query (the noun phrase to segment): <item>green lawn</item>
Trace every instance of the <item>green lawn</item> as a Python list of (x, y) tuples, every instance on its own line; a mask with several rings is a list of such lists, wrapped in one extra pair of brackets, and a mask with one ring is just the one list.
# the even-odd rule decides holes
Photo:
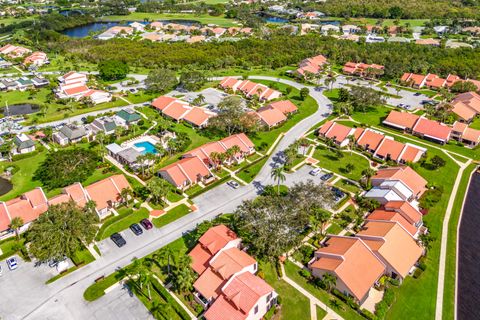
[[(357, 180), (357, 181), (361, 179), (361, 172), (365, 169), (369, 167), (369, 161), (364, 157), (357, 154), (345, 151), (344, 153), (342, 150), (343, 157), (339, 158), (337, 154), (330, 149), (324, 146), (318, 146), (315, 151), (313, 157), (319, 161), (318, 165), (323, 168), (342, 175), (353, 180)], [(347, 164), (351, 164), (355, 167), (348, 173), (346, 169)]]
[[(299, 96), (299, 90), (285, 84), (279, 83), (273, 81), (253, 80), (252, 81), (263, 84), (280, 91), (284, 94), (284, 98), (286, 97), (298, 107), (298, 112), (291, 116), (285, 123), (278, 127), (264, 132), (260, 132), (253, 134), (248, 134), (257, 147), (264, 145), (271, 146), (280, 134), (288, 131), (296, 124), (305, 118), (317, 111), (318, 106), (315, 100), (310, 95), (303, 101)], [(289, 87), (293, 90), (289, 93), (291, 94), (286, 95), (286, 89)]]
[(157, 20), (188, 20), (197, 21), (202, 24), (214, 24), (225, 27), (236, 26), (238, 25), (234, 20), (226, 18), (222, 15), (217, 17), (211, 16), (207, 14), (203, 14), (197, 15), (198, 14), (180, 13), (147, 13), (135, 12), (125, 16), (107, 16), (103, 18), (104, 20), (115, 21), (130, 21), (134, 20), (143, 21), (144, 19), (148, 19), (152, 21)]
[(327, 314), (327, 312), (323, 309), (321, 309), (321, 308), (317, 306), (316, 309), (317, 316), (317, 320), (322, 320)]
[(335, 298), (339, 304), (339, 308), (334, 308), (331, 303), (331, 299), (335, 297), (334, 296), (323, 290), (316, 287), (312, 284), (307, 281), (307, 279), (300, 275), (299, 272), (301, 269), (296, 265), (289, 261), (286, 261), (285, 266), (285, 271), (287, 276), (320, 300), (328, 305), (336, 312), (345, 319), (351, 320), (356, 319), (365, 319), (344, 303), (339, 299)]
[(125, 210), (119, 210), (120, 215), (124, 216), (124, 217), (110, 224), (105, 228), (100, 231), (102, 232), (96, 237), (100, 240), (110, 237), (114, 233), (122, 231), (126, 229), (131, 225), (135, 223), (139, 223), (141, 220), (149, 217), (149, 211), (145, 208), (142, 207), (138, 210), (127, 209)]
[(470, 123), (469, 127), (475, 129), (480, 130), (480, 117), (475, 117), (471, 124)]
[(359, 187), (353, 184), (351, 184), (348, 180), (344, 179), (340, 179), (339, 181), (335, 183), (335, 187), (336, 186), (340, 188), (353, 193), (357, 193), (361, 191), (362, 189)]
[(326, 233), (329, 234), (334, 234), (336, 235), (340, 233), (343, 229), (344, 228), (340, 227), (337, 223), (333, 222), (332, 222), (330, 226), (327, 228)]
[(248, 167), (241, 170), (236, 174), (239, 178), (248, 183), (252, 182), (255, 178), (256, 176), (268, 160), (268, 157), (264, 157), (263, 159)]
[(259, 266), (260, 272), (263, 272), (265, 279), (276, 291), (279, 295), (281, 300), (281, 304), (280, 319), (291, 320), (289, 319), (302, 320), (310, 320), (310, 304), (309, 300), (294, 288), (284, 281), (280, 279), (273, 265), (269, 262), (260, 261)]
[(446, 260), (444, 287), (443, 312), (443, 319), (454, 319), (455, 290), (456, 274), (456, 259), (457, 231), (457, 227), (460, 221), (459, 220), (464, 198), (468, 190), (468, 184), (471, 174), (476, 168), (478, 164), (471, 164), (464, 171), (455, 200), (452, 210), (448, 228), (448, 236)]
[(154, 227), (160, 228), (186, 215), (191, 212), (190, 208), (186, 205), (184, 204), (180, 204), (182, 205), (177, 206), (158, 218), (154, 219), (153, 219), (152, 223), (156, 226)]

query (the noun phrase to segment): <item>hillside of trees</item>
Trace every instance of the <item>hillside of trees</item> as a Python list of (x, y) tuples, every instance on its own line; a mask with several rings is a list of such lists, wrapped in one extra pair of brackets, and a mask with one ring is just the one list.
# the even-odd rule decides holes
[(309, 5), (331, 16), (352, 17), (363, 17), (404, 19), (435, 18), (445, 17), (452, 18), (476, 18), (480, 17), (480, 4), (478, 0), (371, 0), (367, 1), (361, 0), (346, 0), (342, 1), (328, 0), (322, 4), (322, 2)]
[(235, 42), (213, 42), (192, 44), (182, 43), (153, 43), (145, 41), (133, 41), (125, 39), (116, 39), (108, 41), (63, 38), (48, 42), (44, 46), (46, 50), (64, 53), (75, 58), (95, 63), (105, 60), (113, 60), (120, 59), (130, 66), (140, 66), (150, 68), (167, 68), (175, 70), (187, 69), (210, 70), (232, 67), (241, 67), (246, 69), (256, 66), (264, 66), (274, 68), (295, 64), (305, 58), (319, 54), (325, 54), (331, 62), (342, 64), (348, 61), (375, 63), (385, 65), (385, 78), (397, 78), (405, 72), (425, 73), (430, 72), (445, 76), (450, 73), (458, 74), (463, 77), (475, 78), (480, 77), (480, 50), (466, 48), (458, 49), (448, 49), (409, 44), (384, 43), (372, 44), (358, 43), (315, 35), (297, 36), (273, 35), (266, 39), (250, 38)]

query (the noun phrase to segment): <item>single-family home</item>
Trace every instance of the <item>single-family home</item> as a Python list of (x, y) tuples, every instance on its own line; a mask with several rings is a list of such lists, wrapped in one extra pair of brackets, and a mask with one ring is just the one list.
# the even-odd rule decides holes
[(321, 55), (317, 55), (317, 56), (303, 60), (299, 63), (299, 67), (296, 71), (300, 76), (305, 77), (305, 73), (318, 74), (323, 68), (327, 63), (327, 59), (325, 56)]
[(423, 224), (423, 220), (422, 215), (413, 205), (406, 201), (391, 201), (386, 203), (380, 208), (375, 210), (367, 216), (367, 220), (380, 221), (391, 221), (398, 222), (409, 234), (415, 238), (417, 237), (421, 228)]
[(329, 237), (322, 247), (315, 252), (315, 256), (309, 263), (309, 267), (314, 277), (321, 278), (326, 274), (332, 275), (336, 278), (335, 287), (342, 293), (353, 298), (361, 304), (369, 297), (370, 290), (384, 274), (386, 269), (385, 263), (380, 259), (374, 253), (370, 248), (361, 238), (329, 235)]
[(287, 121), (287, 118), (284, 113), (278, 110), (279, 109), (269, 108), (261, 108), (256, 111), (257, 112), (252, 113), (257, 116), (261, 123), (264, 125), (269, 129), (273, 128), (280, 125), (281, 124), (286, 121)]
[(96, 133), (100, 132), (104, 132), (107, 136), (114, 133), (117, 126), (117, 125), (114, 119), (110, 117), (106, 116), (101, 116), (103, 117), (96, 118), (90, 125), (90, 127), (95, 135)]
[(426, 38), (428, 39), (417, 39), (416, 38), (415, 43), (421, 45), (426, 45), (439, 47), (440, 45), (440, 40), (435, 39), (431, 38)]
[(475, 92), (465, 92), (467, 93), (462, 93), (456, 96), (452, 102), (450, 103), (452, 107), (452, 112), (458, 116), (461, 121), (469, 123), (473, 120), (476, 115), (480, 114), (480, 95)]
[(337, 25), (330, 24), (326, 24), (321, 26), (321, 32), (326, 35), (333, 33), (339, 33), (340, 31), (340, 27)]
[(297, 112), (298, 110), (297, 106), (294, 104), (289, 100), (279, 100), (281, 101), (276, 101), (267, 105), (266, 108), (276, 109), (277, 110), (288, 116), (289, 115)]
[(50, 206), (68, 202), (73, 200), (78, 206), (83, 207), (89, 200), (87, 193), (82, 184), (78, 182), (64, 188), (63, 187), (62, 193), (49, 199), (47, 204)]
[(79, 142), (84, 138), (88, 139), (92, 134), (91, 130), (85, 126), (81, 125), (68, 124), (61, 127), (58, 131), (53, 133), (52, 137), (55, 142), (63, 146), (71, 143), (75, 143)]
[(48, 63), (49, 62), (48, 59), (47, 54), (43, 52), (38, 51), (33, 53), (24, 59), (23, 65), (26, 66), (33, 66), (31, 65), (38, 67)]
[(364, 242), (386, 266), (385, 274), (394, 279), (403, 280), (411, 272), (418, 260), (423, 255), (423, 249), (417, 243), (413, 237), (399, 222), (393, 221), (383, 221), (367, 220), (360, 230), (355, 236), (361, 238)]
[(134, 31), (139, 32), (143, 32), (145, 29), (145, 25), (141, 23), (135, 21), (135, 22), (130, 23), (129, 25)]
[(115, 114), (114, 119), (115, 121), (118, 125), (126, 127), (131, 125), (132, 124), (136, 124), (141, 118), (140, 114), (131, 109), (122, 109)]
[(12, 152), (14, 155), (17, 154), (23, 154), (35, 151), (35, 144), (33, 140), (30, 137), (23, 133), (19, 133), (21, 134), (16, 135), (14, 139), (13, 140), (13, 145)]

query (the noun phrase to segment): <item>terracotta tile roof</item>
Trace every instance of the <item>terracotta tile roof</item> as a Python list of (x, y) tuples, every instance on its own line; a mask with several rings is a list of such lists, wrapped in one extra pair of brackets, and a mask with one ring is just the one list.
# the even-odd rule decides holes
[(385, 124), (393, 126), (398, 128), (405, 129), (413, 129), (413, 128), (420, 117), (417, 115), (406, 112), (401, 112), (393, 110), (394, 111), (391, 111), (387, 117), (383, 122)]
[(462, 136), (462, 139), (465, 140), (473, 142), (476, 144), (477, 143), (480, 141), (480, 130), (473, 129), (468, 127), (465, 131)]
[(187, 121), (188, 122), (197, 126), (201, 126), (205, 124), (208, 120), (210, 118), (214, 116), (214, 114), (210, 112), (206, 112), (203, 108), (195, 107), (193, 107), (188, 113), (184, 115), (183, 120)]
[(463, 133), (468, 126), (467, 124), (462, 122), (456, 121), (453, 126), (452, 129), (453, 131), (458, 132), (461, 134), (463, 134)]
[(455, 75), (449, 74), (446, 79), (446, 84), (449, 88), (450, 87), (458, 81), (462, 81), (463, 80), (459, 77)]
[(371, 247), (373, 251), (385, 261), (394, 269), (396, 273), (405, 278), (408, 274), (410, 270), (422, 255), (423, 250), (406, 230), (397, 222), (383, 221), (367, 221), (360, 232), (358, 232), (356, 236), (363, 238), (366, 244)]
[(353, 129), (344, 125), (334, 122), (328, 130), (325, 135), (326, 137), (330, 139), (334, 139), (337, 143), (341, 143), (352, 133)]
[(278, 109), (272, 109), (266, 108), (268, 109), (259, 109), (256, 113), (261, 120), (269, 127), (272, 127), (277, 125), (282, 122), (287, 120), (287, 118), (282, 112), (277, 110)]
[(300, 62), (299, 67), (297, 70), (298, 73), (303, 75), (307, 71), (313, 73), (318, 73), (327, 62), (327, 58), (325, 56), (321, 55), (317, 55), (317, 56), (303, 60)]
[(354, 134), (355, 141), (357, 141), (360, 136), (362, 135), (365, 130), (364, 128), (356, 128)]
[(249, 153), (255, 146), (252, 141), (248, 138), (246, 134), (242, 133), (232, 135), (221, 140), (220, 141), (227, 149), (232, 147), (236, 145), (240, 147), (241, 151), (245, 153)]
[(384, 139), (380, 146), (376, 151), (376, 155), (378, 155), (384, 158), (389, 158), (394, 161), (398, 161), (400, 157), (400, 155), (404, 149), (406, 145), (400, 142), (399, 142), (392, 139)]
[(374, 211), (369, 215), (368, 216), (366, 220), (368, 221), (377, 220), (390, 221), (394, 221), (399, 223), (413, 236), (417, 233), (418, 229), (412, 224), (407, 221), (401, 214), (395, 211), (390, 211), (378, 209)]
[(198, 157), (191, 157), (187, 158), (184, 158), (172, 164), (160, 169), (160, 172), (164, 172), (168, 174), (173, 181), (175, 182), (176, 186), (182, 186), (187, 182), (189, 183), (197, 181), (198, 177), (207, 177), (211, 175), (210, 171), (202, 160)]
[(404, 201), (388, 201), (384, 206), (386, 210), (388, 210), (395, 211), (399, 213), (407, 220), (412, 224), (416, 224), (422, 221), (422, 214), (409, 203), (410, 202)]
[(445, 141), (445, 142), (449, 140), (452, 129), (446, 125), (440, 123), (436, 121), (430, 120), (422, 117), (418, 120), (413, 129), (413, 133), (418, 133), (424, 136), (436, 139), (436, 140)]
[(176, 101), (171, 104), (162, 110), (162, 113), (178, 121), (181, 120), (190, 109), (189, 107), (184, 104), (181, 103)]
[(221, 287), (225, 284), (228, 279), (222, 278), (220, 275), (210, 268), (207, 268), (198, 278), (194, 283), (193, 286), (202, 296), (208, 299), (216, 299), (221, 293)]
[(166, 96), (161, 96), (152, 101), (152, 106), (155, 107), (157, 109), (162, 110), (174, 102), (178, 100), (177, 99), (172, 97)]
[(63, 90), (66, 95), (70, 96), (89, 91), (89, 89), (87, 86), (83, 85), (80, 85), (78, 86), (66, 89)]
[(66, 194), (61, 194), (56, 196), (55, 196), (51, 198), (48, 200), (48, 204), (49, 206), (53, 205), (57, 205), (63, 203), (65, 203), (71, 200), (71, 198)]
[(41, 188), (36, 188), (17, 198), (10, 200), (5, 203), (9, 215), (11, 219), (18, 217), (22, 218), (25, 224), (37, 219), (40, 215), (48, 210), (48, 206), (46, 197)]
[(414, 162), (422, 156), (425, 152), (425, 151), (411, 145), (406, 145), (404, 150), (400, 157), (400, 159), (404, 162)]
[(318, 133), (322, 135), (325, 135), (335, 122), (328, 120), (319, 128)]
[(196, 273), (201, 274), (207, 269), (209, 265), (209, 261), (212, 257), (213, 256), (205, 246), (204, 248), (201, 244), (197, 244), (190, 252), (189, 255), (192, 259), (192, 268)]
[(199, 238), (199, 243), (206, 247), (213, 256), (215, 254), (223, 248), (224, 248), (227, 243), (238, 238), (236, 234), (230, 229), (224, 225), (217, 225), (219, 226), (212, 227)]
[(455, 98), (451, 103), (452, 106), (455, 107), (457, 103), (462, 103), (468, 107), (472, 109), (477, 113), (480, 113), (480, 95), (475, 92), (467, 92), (457, 95)]
[(373, 131), (368, 129), (366, 129), (362, 135), (357, 141), (357, 145), (364, 147), (362, 148), (367, 148), (375, 151), (379, 146), (381, 142), (384, 138), (384, 135)]
[(477, 115), (477, 111), (476, 111), (472, 108), (471, 108), (463, 102), (457, 102), (451, 105), (454, 107), (452, 108), (452, 112), (456, 114), (459, 118), (466, 121), (470, 121)]
[(415, 195), (421, 195), (426, 189), (427, 181), (421, 176), (408, 166), (402, 166), (400, 167), (394, 167), (382, 169), (379, 169), (374, 177), (372, 177), (372, 180), (388, 181), (391, 180), (398, 180), (410, 188)]
[(440, 45), (440, 41), (435, 39), (430, 38), (428, 39), (418, 39), (414, 42), (417, 44), (422, 45), (431, 45), (438, 46)]
[(239, 249), (235, 247), (228, 249), (222, 251), (216, 256), (210, 260), (210, 266), (224, 279), (228, 279), (234, 274), (249, 266), (253, 265), (257, 262), (253, 258), (243, 251), (239, 250)]
[(222, 290), (222, 294), (211, 306), (204, 315), (207, 320), (240, 320), (247, 319), (250, 312), (258, 303), (262, 297), (274, 291), (273, 288), (262, 279), (248, 272), (243, 272), (232, 279)]
[(6, 205), (4, 202), (0, 202), (0, 231), (8, 230), (11, 220), (7, 210)]
[(226, 77), (220, 82), (220, 86), (222, 86), (224, 88), (229, 88), (233, 89), (233, 88), (240, 80), (237, 79), (232, 77)]
[(121, 191), (125, 188), (131, 188), (127, 180), (124, 175), (118, 174), (99, 181), (90, 185), (85, 188), (85, 190), (88, 195), (89, 199), (93, 200), (96, 204), (97, 210), (102, 210), (111, 207), (111, 203), (115, 203), (120, 201), (120, 195)]
[(292, 113), (297, 111), (299, 109), (289, 100), (284, 100), (280, 101), (277, 101), (270, 104), (267, 106), (276, 109), (280, 111), (284, 114), (287, 114)]
[(331, 236), (325, 243), (326, 246), (317, 250), (315, 254), (317, 258), (310, 266), (313, 269), (319, 269), (334, 273), (347, 287), (358, 300), (362, 300), (369, 290), (385, 271), (385, 266), (374, 254), (361, 239), (352, 237)]

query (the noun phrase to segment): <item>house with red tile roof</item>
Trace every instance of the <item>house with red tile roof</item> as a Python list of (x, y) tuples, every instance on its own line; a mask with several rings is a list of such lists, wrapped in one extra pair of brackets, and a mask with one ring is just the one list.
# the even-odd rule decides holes
[(309, 264), (309, 267), (314, 277), (321, 278), (327, 273), (335, 276), (336, 280), (335, 287), (344, 294), (353, 297), (356, 302), (362, 303), (368, 298), (370, 290), (385, 272), (386, 266), (384, 262), (379, 258), (374, 253), (361, 238), (329, 235), (329, 237), (322, 247), (315, 252), (315, 256)]
[(438, 46), (436, 47), (440, 46), (440, 40), (435, 39), (431, 38), (427, 38), (429, 39), (417, 39), (415, 42), (416, 44), (421, 45)]
[(206, 127), (207, 123), (208, 125), (208, 120), (213, 117), (216, 116), (216, 113), (209, 111), (204, 108), (197, 107), (193, 107), (183, 116), (183, 120), (189, 123), (194, 126), (201, 128)]
[(255, 96), (262, 101), (269, 101), (281, 97), (281, 92), (272, 89), (265, 85), (256, 83), (249, 80), (241, 80), (231, 77), (226, 77), (221, 80), (219, 85), (222, 89), (227, 90), (232, 90), (234, 93), (238, 90), (242, 92), (247, 98), (252, 98)]
[(207, 110), (203, 108), (191, 106), (188, 103), (176, 98), (167, 96), (161, 96), (152, 101), (152, 106), (161, 112), (165, 116), (174, 120), (178, 122), (183, 120), (189, 123), (194, 126), (201, 128), (206, 126), (208, 124), (208, 120), (216, 115), (216, 113)]
[(228, 149), (236, 146), (240, 149), (239, 153), (234, 155), (232, 159), (227, 159), (225, 162), (229, 164), (233, 162), (239, 163), (243, 161), (246, 157), (255, 153), (255, 146), (251, 140), (243, 133), (235, 134), (218, 141), (208, 143), (192, 150), (188, 152), (183, 155), (184, 158), (191, 157), (199, 157), (203, 162), (209, 166), (215, 166), (215, 162), (211, 159), (211, 155), (213, 152), (220, 153), (226, 153)]
[(189, 254), (192, 258), (192, 268), (199, 276), (193, 285), (195, 290), (194, 299), (207, 310), (204, 316), (207, 320), (224, 319), (240, 320), (245, 319), (261, 319), (276, 302), (277, 294), (264, 280), (254, 275), (258, 270), (258, 263), (241, 248), (241, 239), (225, 225), (220, 225), (211, 228), (200, 238), (198, 243)]
[(0, 202), (0, 234), (4, 234), (8, 233), (11, 220), (17, 217), (21, 218), (25, 224), (22, 230), (25, 230), (31, 222), (35, 220), (43, 213), (47, 211), (48, 207), (47, 199), (41, 187), (38, 187), (25, 193), (19, 197), (10, 200), (5, 202)]
[(446, 144), (450, 140), (451, 134), (452, 129), (448, 126), (442, 123), (422, 117), (420, 117), (413, 128), (411, 132), (415, 135), (428, 140), (442, 144)]
[(323, 68), (327, 63), (327, 58), (322, 55), (318, 55), (311, 58), (308, 58), (303, 60), (299, 63), (299, 67), (296, 71), (297, 74), (303, 77), (305, 77), (306, 72), (307, 73), (318, 74)]
[(162, 111), (170, 105), (174, 103), (175, 102), (182, 103), (186, 105), (189, 103), (184, 102), (173, 97), (165, 96), (160, 96), (152, 101), (152, 106), (157, 109), (157, 110)]
[(397, 221), (371, 221), (367, 220), (360, 231), (355, 236), (361, 238), (364, 242), (386, 266), (386, 273), (390, 278), (404, 280), (408, 274), (413, 271), (414, 266), (423, 254), (423, 249), (417, 243), (410, 233)]
[(87, 85), (88, 78), (86, 74), (71, 71), (62, 76), (58, 78), (60, 85), (55, 91), (56, 95), (59, 99), (72, 99), (79, 100), (84, 98), (88, 98), (95, 104), (105, 103), (106, 102), (111, 101), (112, 97), (110, 93), (100, 90), (90, 89)]
[(60, 195), (55, 196), (48, 200), (49, 206), (67, 202), (70, 201), (74, 201), (78, 206), (82, 207), (89, 201), (89, 197), (86, 191), (81, 184), (77, 182), (69, 186), (65, 187)]
[(377, 149), (380, 145), (384, 139), (385, 137), (384, 135), (376, 131), (369, 129), (367, 129), (363, 131), (363, 132), (360, 136), (356, 141), (356, 144), (372, 154), (374, 154)]
[(32, 65), (37, 66), (41, 66), (47, 63), (48, 63), (48, 59), (47, 54), (43, 52), (38, 51), (33, 53), (24, 59), (23, 65), (26, 66), (30, 66)]
[(366, 221), (390, 221), (397, 222), (403, 226), (408, 233), (414, 237), (418, 236), (418, 229), (413, 225), (408, 222), (402, 215), (395, 211), (390, 211), (381, 209), (377, 209), (368, 215)]
[(379, 72), (384, 70), (384, 66), (383, 65), (373, 64), (359, 63), (351, 62), (347, 62), (344, 66), (342, 70), (345, 74), (352, 75), (354, 75), (362, 77), (368, 77), (375, 78), (377, 73), (379, 74), (381, 73)]
[(427, 181), (421, 176), (408, 166), (401, 166), (397, 167), (393, 167), (381, 169), (371, 178), (371, 181), (373, 188), (364, 196), (374, 198), (375, 192), (379, 190), (387, 192), (392, 192), (397, 196), (391, 198), (385, 197), (386, 201), (379, 201), (382, 203), (386, 203), (392, 201), (411, 201), (420, 198), (421, 196), (426, 190)]
[(480, 130), (470, 128), (467, 124), (460, 122), (456, 121), (453, 126), (452, 129), (452, 138), (453, 138), (465, 144), (470, 147), (474, 147), (478, 145), (480, 142)]
[(277, 109), (271, 108), (261, 108), (252, 114), (256, 115), (261, 122), (263, 124), (269, 129), (278, 126), (284, 122), (288, 120), (284, 113)]
[(5, 55), (6, 55), (11, 58), (18, 58), (32, 52), (31, 50), (20, 46), (16, 46), (9, 44), (6, 45), (0, 48), (0, 54)]
[(106, 217), (110, 214), (110, 212), (122, 202), (121, 193), (123, 189), (132, 189), (124, 175), (123, 174), (117, 174), (94, 183), (84, 188), (85, 193), (86, 192), (88, 200), (94, 201), (96, 205), (96, 211), (101, 220)]
[(209, 168), (201, 158), (197, 156), (187, 157), (177, 161), (174, 163), (162, 168), (159, 172), (162, 177), (177, 188), (182, 190), (188, 187), (196, 184), (200, 182), (205, 183), (212, 180), (214, 176)]
[(394, 140), (390, 137), (385, 137), (380, 143), (373, 155), (376, 158), (383, 160), (389, 160), (394, 161), (398, 163), (406, 163), (410, 162), (413, 163), (419, 161), (424, 154), (426, 153), (426, 149), (409, 143), (405, 144)]
[(276, 101), (266, 106), (266, 108), (270, 108), (275, 109), (281, 112), (285, 115), (289, 115), (298, 111), (298, 107), (289, 100), (282, 100), (280, 101)]
[(480, 114), (480, 95), (475, 92), (465, 92), (467, 93), (462, 93), (456, 96), (452, 102), (450, 103), (452, 107), (452, 112), (456, 114), (459, 118), (461, 120), (468, 123), (471, 122), (476, 115)]
[(355, 134), (355, 129), (332, 121), (327, 121), (318, 131), (319, 138), (320, 137), (328, 139), (332, 139), (335, 143), (341, 147), (348, 145), (349, 141), (348, 137)]

